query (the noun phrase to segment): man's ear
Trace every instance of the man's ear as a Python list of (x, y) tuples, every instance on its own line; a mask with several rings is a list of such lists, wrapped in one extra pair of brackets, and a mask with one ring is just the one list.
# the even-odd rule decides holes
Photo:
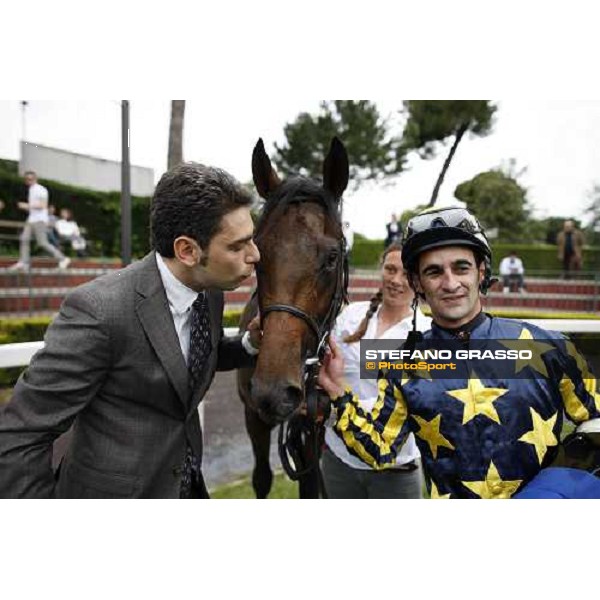
[(482, 260), (479, 265), (479, 284), (480, 286), (483, 282), (485, 277), (485, 270), (486, 270), (485, 266), (485, 262), (486, 261)]
[(174, 253), (177, 260), (186, 266), (191, 267), (195, 266), (201, 262), (203, 257), (204, 252), (197, 242), (188, 236), (178, 236), (174, 242)]

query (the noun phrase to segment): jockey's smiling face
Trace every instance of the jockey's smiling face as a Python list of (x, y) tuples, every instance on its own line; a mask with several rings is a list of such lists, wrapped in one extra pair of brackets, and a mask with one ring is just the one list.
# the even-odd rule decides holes
[(418, 291), (423, 294), (431, 309), (434, 322), (442, 327), (457, 328), (467, 323), (481, 311), (481, 304), (479, 290), (479, 285), (483, 281), (485, 270), (483, 261), (478, 265), (473, 251), (469, 248), (458, 246), (450, 246), (433, 249), (425, 252), (419, 257), (418, 273), (415, 283)]

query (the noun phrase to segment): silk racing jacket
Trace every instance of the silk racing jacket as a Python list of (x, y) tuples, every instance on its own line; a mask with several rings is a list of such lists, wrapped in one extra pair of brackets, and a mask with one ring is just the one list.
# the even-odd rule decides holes
[[(494, 317), (481, 312), (470, 332), (468, 344), (481, 340), (499, 347), (511, 347), (511, 339), (534, 348), (533, 359), (526, 361), (515, 359), (511, 364), (516, 377), (507, 377), (507, 371), (495, 367), (494, 361), (461, 360), (459, 372), (465, 375), (461, 379), (431, 378), (421, 373), (412, 373), (393, 378), (388, 375), (378, 380), (379, 396), (371, 412), (364, 413), (350, 389), (332, 401), (337, 414), (336, 432), (351, 452), (375, 469), (384, 469), (394, 464), (394, 459), (409, 432), (413, 432), (420, 450), (431, 498), (508, 498), (522, 489), (556, 454), (565, 415), (576, 424), (600, 417), (600, 398), (596, 381), (585, 360), (572, 343), (560, 333), (547, 331), (524, 322)], [(433, 324), (420, 344), (447, 339), (456, 339), (453, 333)]]

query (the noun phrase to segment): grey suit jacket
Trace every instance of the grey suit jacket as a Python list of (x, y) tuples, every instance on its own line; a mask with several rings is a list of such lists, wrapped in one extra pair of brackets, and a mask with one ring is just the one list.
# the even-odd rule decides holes
[[(0, 415), (0, 497), (68, 497), (73, 498), (136, 497), (179, 498), (182, 465), (187, 441), (198, 457), (202, 457), (202, 437), (197, 407), (217, 371), (252, 365), (253, 359), (244, 351), (239, 338), (225, 339), (222, 332), (223, 295), (221, 291), (208, 291), (212, 344), (204, 375), (191, 392), (186, 366), (155, 259), (152, 252), (142, 260), (126, 268), (83, 285), (71, 292), (62, 304), (59, 314), (47, 330), (44, 349), (38, 352), (16, 385), (12, 399)], [(51, 465), (53, 441), (74, 423), (73, 437), (56, 481)]]

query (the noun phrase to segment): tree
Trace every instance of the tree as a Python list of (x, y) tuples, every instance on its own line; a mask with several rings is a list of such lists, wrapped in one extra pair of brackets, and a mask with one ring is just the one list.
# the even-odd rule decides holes
[(183, 133), (185, 105), (185, 100), (171, 100), (171, 114), (169, 130), (168, 159), (168, 169), (183, 162)]
[(346, 147), (350, 162), (350, 176), (352, 184), (355, 189), (366, 179), (379, 180), (402, 171), (404, 160), (400, 139), (393, 137), (389, 122), (381, 116), (375, 104), (368, 101), (351, 101), (338, 100), (321, 102), (319, 113), (313, 115), (305, 112), (299, 114), (293, 122), (286, 124), (284, 128), (285, 142), (280, 146), (275, 144), (274, 161), (285, 176), (294, 173), (320, 178), (323, 161), (333, 136), (338, 136)]
[(473, 212), (487, 229), (498, 228), (499, 232), (498, 238), (502, 241), (518, 241), (523, 238), (530, 215), (527, 198), (527, 190), (520, 185), (515, 179), (499, 170), (492, 170), (480, 174), (469, 180), (458, 185), (454, 193), (456, 198), (466, 203), (468, 209)]
[(465, 101), (461, 100), (438, 101), (434, 100), (413, 100), (403, 102), (408, 116), (403, 135), (403, 145), (406, 151), (416, 150), (422, 158), (429, 159), (435, 157), (439, 148), (450, 138), (453, 140), (450, 150), (437, 180), (428, 207), (435, 205), (443, 181), (457, 148), (463, 137), (467, 132), (479, 136), (487, 135), (491, 131), (492, 117), (497, 108), (490, 101), (484, 100)]

